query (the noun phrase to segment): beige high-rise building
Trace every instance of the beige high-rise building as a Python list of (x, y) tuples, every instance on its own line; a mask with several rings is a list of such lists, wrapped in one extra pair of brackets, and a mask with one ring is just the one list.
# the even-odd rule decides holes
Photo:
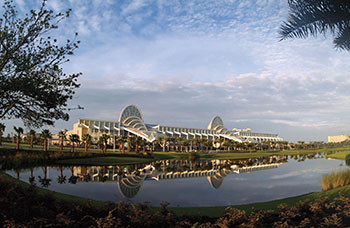
[(347, 140), (350, 140), (350, 135), (340, 135), (336, 136), (328, 136), (328, 143), (338, 143), (343, 142)]

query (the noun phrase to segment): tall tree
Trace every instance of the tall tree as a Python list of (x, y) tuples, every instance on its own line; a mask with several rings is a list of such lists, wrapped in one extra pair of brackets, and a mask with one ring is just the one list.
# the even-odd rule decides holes
[[(184, 138), (182, 137), (176, 137), (175, 140), (177, 144), (177, 150), (182, 152), (182, 144), (184, 140)], [(179, 148), (180, 146), (180, 150)]]
[(88, 148), (92, 141), (92, 136), (89, 134), (87, 133), (83, 135), (82, 138), (82, 139), (84, 143), (84, 148), (85, 154), (88, 150)]
[(102, 136), (100, 136), (100, 141), (103, 145), (103, 153), (105, 153), (107, 149), (108, 140), (110, 139), (110, 135), (106, 134), (102, 134)]
[(127, 138), (125, 136), (121, 135), (120, 134), (117, 138), (117, 142), (119, 145), (119, 152), (122, 152), (124, 155), (125, 151), (125, 143), (127, 142)]
[(290, 38), (305, 38), (309, 36), (316, 36), (319, 34), (327, 35), (325, 34), (330, 33), (334, 38), (333, 42), (336, 48), (350, 51), (350, 1), (346, 0), (288, 0), (290, 12), (287, 20), (281, 25), (279, 33), (282, 40)]
[(60, 152), (63, 152), (64, 140), (65, 142), (66, 138), (67, 130), (61, 130), (58, 134), (58, 136), (60, 140)]
[(69, 135), (69, 139), (71, 143), (71, 152), (73, 152), (74, 154), (75, 143), (79, 143), (80, 141), (79, 135), (75, 134), (71, 134), (73, 135)]
[(41, 134), (41, 138), (43, 141), (43, 146), (44, 152), (47, 152), (48, 144), (48, 140), (53, 137), (52, 136), (51, 132), (47, 129), (46, 129), (42, 131)]
[(168, 137), (158, 137), (158, 139), (157, 140), (162, 148), (163, 152), (166, 152), (167, 138)]
[(23, 128), (19, 127), (14, 127), (14, 129), (17, 135), (16, 138), (16, 150), (18, 151), (20, 148), (21, 134), (23, 134)]
[(6, 126), (2, 123), (0, 123), (0, 145), (2, 145), (2, 139), (3, 133), (5, 130)]
[(35, 130), (31, 129), (29, 132), (30, 138), (30, 148), (33, 148), (34, 141), (35, 135), (36, 134)]
[(57, 29), (60, 22), (70, 16), (70, 10), (55, 14), (52, 10), (48, 10), (46, 6), (46, 0), (42, 0), (42, 4), (39, 10), (32, 10), (20, 19), (13, 0), (5, 0), (3, 6), (3, 15), (0, 19), (0, 119), (21, 118), (26, 126), (31, 126), (40, 127), (46, 124), (51, 125), (58, 119), (68, 120), (69, 116), (68, 113), (67, 102), (72, 98), (75, 89), (81, 86), (76, 82), (81, 73), (75, 74), (67, 74), (63, 72), (62, 65), (69, 61), (68, 56), (73, 54), (79, 43), (76, 32), (74, 39), (63, 42), (51, 37), (53, 31)]

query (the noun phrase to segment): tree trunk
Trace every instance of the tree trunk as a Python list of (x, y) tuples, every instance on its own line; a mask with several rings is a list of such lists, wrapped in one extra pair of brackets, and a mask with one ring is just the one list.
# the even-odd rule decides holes
[(16, 147), (17, 152), (19, 149), (20, 142), (20, 138), (18, 137), (17, 136)]
[(44, 152), (47, 152), (47, 139), (44, 139)]
[(74, 153), (74, 146), (75, 146), (73, 141), (72, 143), (71, 152)]
[(60, 151), (61, 152), (63, 152), (63, 146), (64, 140), (65, 139), (61, 138)]
[(84, 147), (84, 152), (87, 153), (88, 149), (88, 144), (89, 143), (85, 142)]
[[(33, 148), (33, 143), (34, 137), (35, 136), (31, 135), (30, 144), (30, 148)], [(0, 144), (1, 146), (1, 142)]]

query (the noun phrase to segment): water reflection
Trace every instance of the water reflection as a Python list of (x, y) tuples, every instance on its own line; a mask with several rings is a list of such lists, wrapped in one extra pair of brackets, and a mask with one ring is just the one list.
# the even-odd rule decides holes
[(274, 157), (269, 157), (256, 159), (236, 160), (217, 160), (195, 161), (181, 160), (183, 161), (159, 161), (148, 164), (143, 164), (124, 166), (93, 166), (89, 167), (79, 166), (75, 166), (71, 167), (72, 173), (72, 177), (75, 176), (78, 182), (96, 182), (115, 181), (122, 196), (127, 199), (134, 198), (140, 191), (144, 181), (156, 181), (191, 178), (197, 178), (206, 177), (210, 186), (214, 189), (219, 189), (223, 182), (225, 177), (233, 172), (237, 174), (280, 167), (278, 166), (287, 161), (287, 156)]
[(159, 161), (146, 164), (115, 166), (72, 166), (68, 167), (50, 166), (20, 170), (6, 171), (11, 175), (34, 185), (45, 187), (55, 191), (94, 199), (118, 202), (122, 200), (137, 202), (149, 202), (153, 205), (158, 205), (163, 199), (173, 205), (190, 206), (212, 206), (240, 204), (270, 200), (298, 195), (321, 190), (320, 182), (323, 175), (340, 168), (341, 161), (321, 159), (325, 155), (319, 154), (310, 156), (301, 155), (285, 156), (276, 156), (252, 159), (236, 160), (175, 161)]

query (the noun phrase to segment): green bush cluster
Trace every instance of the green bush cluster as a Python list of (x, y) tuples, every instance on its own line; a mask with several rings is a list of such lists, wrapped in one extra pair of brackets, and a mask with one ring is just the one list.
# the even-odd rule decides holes
[(222, 217), (218, 218), (211, 218), (204, 216), (178, 216), (167, 209), (167, 202), (162, 202), (161, 209), (154, 212), (151, 211), (147, 204), (142, 203), (135, 205), (123, 203), (114, 204), (110, 203), (101, 208), (93, 207), (90, 200), (83, 204), (58, 200), (49, 194), (38, 194), (35, 187), (27, 187), (4, 177), (0, 177), (0, 227), (7, 227), (113, 227), (198, 227), (202, 228), (217, 227), (225, 228), (228, 227), (296, 227), (344, 227), (350, 225), (350, 198), (340, 197), (331, 202), (326, 199), (320, 199), (315, 202), (305, 201), (295, 206), (279, 205), (279, 212), (269, 211), (254, 211), (248, 215), (243, 211), (233, 208), (227, 208), (226, 214)]

